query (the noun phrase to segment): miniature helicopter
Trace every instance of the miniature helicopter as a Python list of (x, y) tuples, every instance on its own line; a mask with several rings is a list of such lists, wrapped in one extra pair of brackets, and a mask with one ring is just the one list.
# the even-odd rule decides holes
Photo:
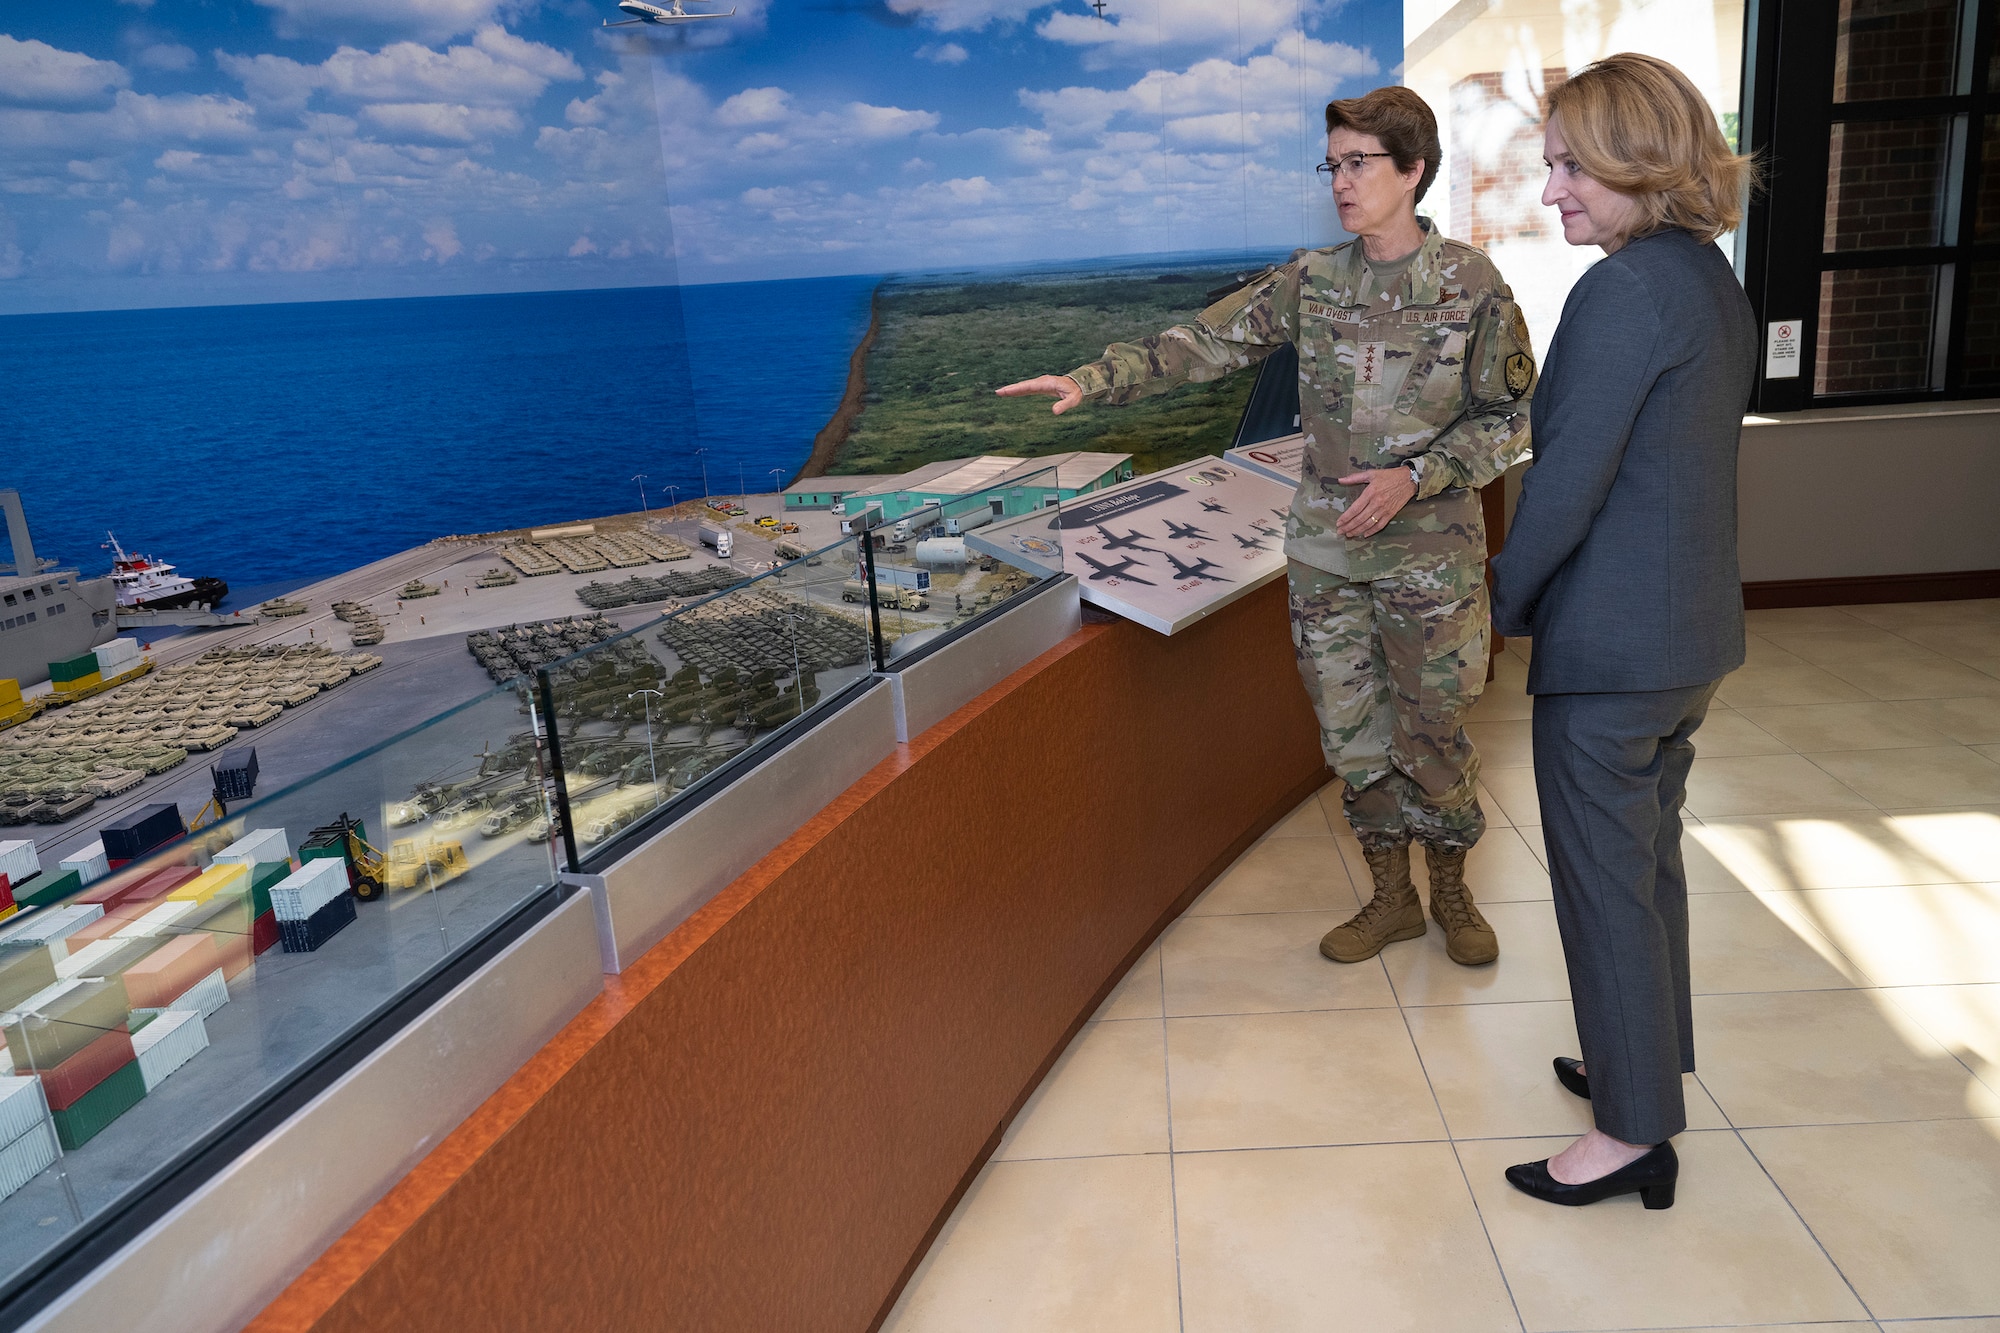
[(1178, 523), (1167, 520), (1168, 540), (1194, 540), (1211, 541), (1215, 539), (1204, 532), (1196, 525)]
[(1219, 502), (1207, 500), (1200, 500), (1201, 508), (1206, 512), (1228, 514), (1228, 509)]
[(1114, 565), (1100, 562), (1079, 551), (1078, 556), (1093, 568), (1094, 572), (1086, 576), (1091, 581), (1098, 581), (1109, 578), (1117, 578), (1148, 586), (1155, 586), (1149, 581), (1138, 578), (1126, 571), (1135, 568), (1144, 568), (1141, 562), (1128, 558)]
[(636, 17), (617, 21), (604, 20), (603, 27), (642, 24), (674, 24), (701, 19), (718, 19), (733, 16), (736, 11), (734, 7), (725, 13), (689, 13), (685, 11), (682, 0), (673, 0), (670, 9), (641, 0), (618, 0), (618, 9)]
[(1221, 576), (1204, 572), (1219, 567), (1205, 558), (1199, 559), (1191, 564), (1185, 563), (1170, 554), (1166, 557), (1174, 567), (1176, 580), (1192, 578), (1210, 581), (1227, 582), (1233, 581)]
[(1146, 551), (1150, 553), (1160, 553), (1141, 544), (1147, 538), (1135, 529), (1130, 531), (1123, 537), (1116, 536), (1108, 529), (1101, 525), (1094, 525), (1103, 539), (1104, 548), (1107, 552), (1122, 549), (1130, 549)]
[(1091, 6), (1096, 12), (1100, 20), (1104, 20), (1105, 11), (1108, 6), (1107, 0), (1090, 0)]

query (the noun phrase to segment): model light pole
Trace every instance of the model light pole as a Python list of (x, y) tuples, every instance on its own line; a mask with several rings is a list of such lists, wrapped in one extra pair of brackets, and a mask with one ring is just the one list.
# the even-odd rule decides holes
[(644, 710), (647, 735), (649, 764), (656, 805), (660, 802), (659, 786), (654, 748), (654, 738), (652, 725), (650, 721), (650, 697), (663, 697), (663, 692), (655, 689), (647, 688), (628, 694), (628, 699), (632, 697), (642, 697), (642, 706)]
[(745, 480), (745, 474), (743, 466), (739, 460), (739, 494), (741, 498), (748, 499), (747, 486)]
[(677, 506), (677, 496), (678, 486), (669, 483), (665, 488), (669, 491), (670, 499), (670, 508)]
[(710, 491), (706, 468), (705, 458), (706, 448), (697, 448), (695, 452), (701, 467), (703, 483), (704, 499), (710, 498)]
[(793, 611), (787, 611), (786, 616), (791, 628), (791, 635), (795, 669), (794, 688), (799, 704), (799, 716), (803, 715), (805, 704), (803, 697), (803, 678), (797, 643), (797, 630), (798, 614)]
[(639, 484), (642, 501), (642, 512), (649, 512), (644, 482), (647, 478), (647, 474), (637, 474), (631, 479)]
[(782, 500), (782, 470), (774, 467), (770, 472), (774, 480), (774, 486), (773, 493), (779, 495)]

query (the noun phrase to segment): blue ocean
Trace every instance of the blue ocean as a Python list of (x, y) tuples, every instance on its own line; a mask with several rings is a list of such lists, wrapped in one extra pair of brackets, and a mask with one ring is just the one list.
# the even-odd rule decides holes
[(237, 589), (292, 585), (339, 572), (444, 534), (480, 532), (624, 511), (651, 504), (702, 495), (704, 462), (711, 492), (769, 491), (794, 476), (841, 397), (850, 354), (866, 327), (874, 276), (724, 285), (33, 315), (0, 317), (0, 485), (21, 491), (39, 551), (96, 574), (109, 568), (106, 533), (193, 576), (218, 575)]

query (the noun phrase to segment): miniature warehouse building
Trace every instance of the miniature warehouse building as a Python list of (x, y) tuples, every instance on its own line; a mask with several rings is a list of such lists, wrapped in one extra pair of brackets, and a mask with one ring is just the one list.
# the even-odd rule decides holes
[(995, 517), (1011, 517), (1073, 498), (1132, 477), (1132, 455), (1120, 453), (1074, 452), (1031, 458), (989, 455), (933, 463), (903, 476), (886, 479), (847, 494), (843, 508), (850, 513), (865, 505), (880, 505), (884, 522), (894, 522), (918, 509), (1006, 486), (1006, 494), (987, 496)]

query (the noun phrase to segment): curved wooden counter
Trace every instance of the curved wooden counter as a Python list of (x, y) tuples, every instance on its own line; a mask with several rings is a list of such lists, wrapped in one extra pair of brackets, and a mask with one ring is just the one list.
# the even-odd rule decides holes
[(624, 973), (267, 1308), (251, 1329), (369, 1333), (383, 1329), (861, 1331), (875, 1326), (1005, 1125), (1113, 983), (1165, 925), (1246, 846), (1327, 778), (1293, 660), (1283, 583), (1275, 583), (1171, 639), (1126, 623), (1090, 624), (886, 760)]

